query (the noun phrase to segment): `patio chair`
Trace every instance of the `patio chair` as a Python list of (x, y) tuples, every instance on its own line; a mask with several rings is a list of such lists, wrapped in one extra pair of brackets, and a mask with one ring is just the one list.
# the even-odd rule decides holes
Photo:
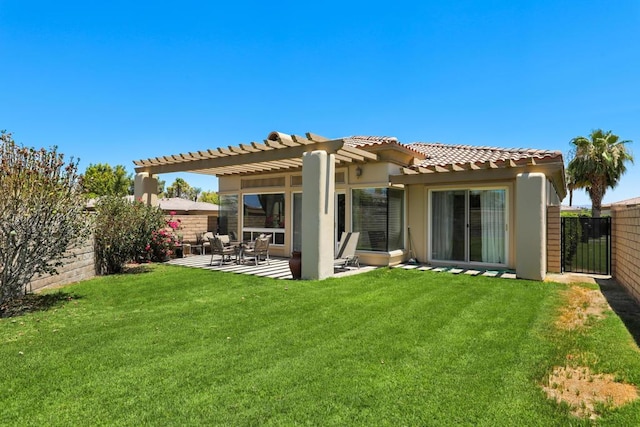
[(202, 254), (205, 254), (207, 249), (211, 247), (210, 241), (214, 236), (215, 235), (211, 232), (199, 232), (201, 233), (196, 233), (196, 239), (197, 245), (201, 245), (202, 247)]
[(217, 236), (222, 242), (224, 246), (230, 246), (231, 239), (229, 235), (222, 235), (216, 234), (216, 238)]
[(334, 262), (334, 267), (345, 268), (350, 265), (353, 265), (359, 268), (359, 263), (358, 256), (355, 254), (360, 234), (359, 232), (344, 232), (343, 231)]
[(214, 236), (213, 238), (209, 238), (209, 242), (211, 249), (211, 256), (210, 265), (213, 265), (214, 255), (220, 255), (220, 259), (219, 266), (222, 266), (222, 263), (225, 262), (225, 257), (229, 262), (231, 255), (236, 255), (236, 249), (230, 246), (225, 246), (222, 241), (218, 236)]
[(269, 254), (269, 246), (271, 238), (269, 234), (268, 236), (260, 237), (256, 238), (256, 240), (246, 247), (243, 251), (243, 258), (249, 257), (253, 257), (255, 260), (255, 265), (258, 265), (261, 257), (264, 257), (266, 260), (268, 265), (270, 265)]

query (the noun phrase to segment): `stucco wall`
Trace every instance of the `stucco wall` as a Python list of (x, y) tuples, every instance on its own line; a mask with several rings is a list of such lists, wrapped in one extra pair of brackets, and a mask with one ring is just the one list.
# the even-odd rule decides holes
[(57, 269), (59, 274), (55, 275), (45, 275), (40, 277), (36, 277), (27, 288), (35, 291), (47, 287), (59, 286), (84, 280), (90, 279), (96, 276), (94, 260), (94, 243), (93, 236), (87, 240), (79, 247), (69, 251), (70, 256), (65, 261), (63, 266)]
[(612, 274), (616, 281), (625, 287), (628, 292), (632, 295), (634, 299), (640, 302), (640, 270), (638, 267), (640, 264), (640, 206), (633, 206), (629, 207), (623, 206), (614, 206), (612, 213)]

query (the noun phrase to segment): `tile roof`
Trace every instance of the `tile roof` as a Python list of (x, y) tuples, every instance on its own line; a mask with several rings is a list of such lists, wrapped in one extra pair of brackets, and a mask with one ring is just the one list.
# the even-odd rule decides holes
[(470, 164), (480, 165), (488, 162), (499, 163), (509, 162), (522, 163), (532, 160), (539, 160), (543, 162), (557, 160), (562, 162), (562, 153), (558, 151), (516, 148), (509, 149), (494, 147), (417, 142), (406, 144), (399, 142), (396, 137), (382, 136), (353, 136), (344, 138), (345, 144), (359, 148), (387, 145), (397, 145), (415, 152), (420, 160), (419, 167), (427, 167)]
[(342, 138), (346, 146), (350, 146), (352, 147), (366, 150), (367, 147), (395, 146), (413, 153), (417, 158), (423, 158), (424, 154), (416, 150), (410, 145), (399, 142), (396, 137), (388, 136), (351, 136)]
[(395, 137), (387, 136), (351, 136), (343, 138), (346, 144), (351, 146), (358, 147), (369, 146), (373, 145), (394, 144), (399, 144), (399, 140)]
[(472, 163), (479, 164), (489, 162), (504, 162), (513, 161), (517, 163), (531, 159), (544, 161), (548, 161), (556, 159), (562, 161), (562, 153), (559, 151), (513, 148), (507, 149), (494, 147), (462, 145), (453, 145), (438, 143), (431, 143), (416, 142), (407, 145), (411, 148), (425, 155), (426, 157), (419, 166), (423, 167), (434, 166), (442, 166), (454, 164), (467, 164)]

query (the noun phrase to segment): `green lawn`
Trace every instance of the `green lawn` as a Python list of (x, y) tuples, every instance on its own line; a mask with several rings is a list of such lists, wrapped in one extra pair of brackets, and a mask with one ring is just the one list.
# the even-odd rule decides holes
[[(351, 277), (321, 281), (284, 281), (168, 266), (153, 266), (151, 272), (99, 278), (63, 289), (76, 297), (55, 309), (0, 321), (0, 425), (462, 425), (511, 426), (591, 425), (570, 415), (568, 408), (547, 400), (539, 386), (554, 366), (567, 364), (567, 354), (578, 354), (597, 372), (614, 373), (629, 383), (640, 384), (640, 352), (617, 316), (611, 313), (581, 332), (560, 332), (553, 326), (565, 285), (392, 269), (382, 269)], [(615, 410), (604, 409), (598, 425), (639, 425), (640, 402)]]
[(572, 260), (570, 267), (570, 271), (605, 274), (609, 271), (607, 263), (608, 263), (608, 259), (607, 255), (610, 255), (610, 245), (607, 244), (607, 237), (602, 237), (600, 238), (592, 238), (585, 242), (580, 241), (577, 245), (576, 252)]

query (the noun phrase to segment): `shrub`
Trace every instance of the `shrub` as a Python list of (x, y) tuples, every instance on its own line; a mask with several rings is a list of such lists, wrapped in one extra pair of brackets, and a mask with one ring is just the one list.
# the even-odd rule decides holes
[(153, 233), (164, 227), (165, 223), (163, 212), (157, 207), (148, 206), (139, 201), (130, 202), (125, 198), (115, 196), (107, 196), (98, 200), (96, 207), (95, 250), (97, 274), (112, 274), (122, 272), (125, 264), (130, 261), (142, 261), (149, 260), (149, 249)]
[(69, 248), (85, 239), (89, 229), (84, 210), (84, 199), (80, 191), (77, 162), (65, 163), (63, 154), (58, 153), (56, 147), (40, 150), (15, 144), (10, 133), (2, 131), (0, 137), (0, 303), (16, 298), (27, 291), (27, 285), (35, 275), (44, 273), (55, 274)]
[(163, 261), (175, 253), (176, 247), (182, 243), (182, 237), (179, 231), (181, 228), (181, 220), (172, 218), (176, 212), (171, 212), (171, 218), (165, 221), (166, 227), (152, 231), (150, 244), (146, 248), (150, 255), (152, 261)]

